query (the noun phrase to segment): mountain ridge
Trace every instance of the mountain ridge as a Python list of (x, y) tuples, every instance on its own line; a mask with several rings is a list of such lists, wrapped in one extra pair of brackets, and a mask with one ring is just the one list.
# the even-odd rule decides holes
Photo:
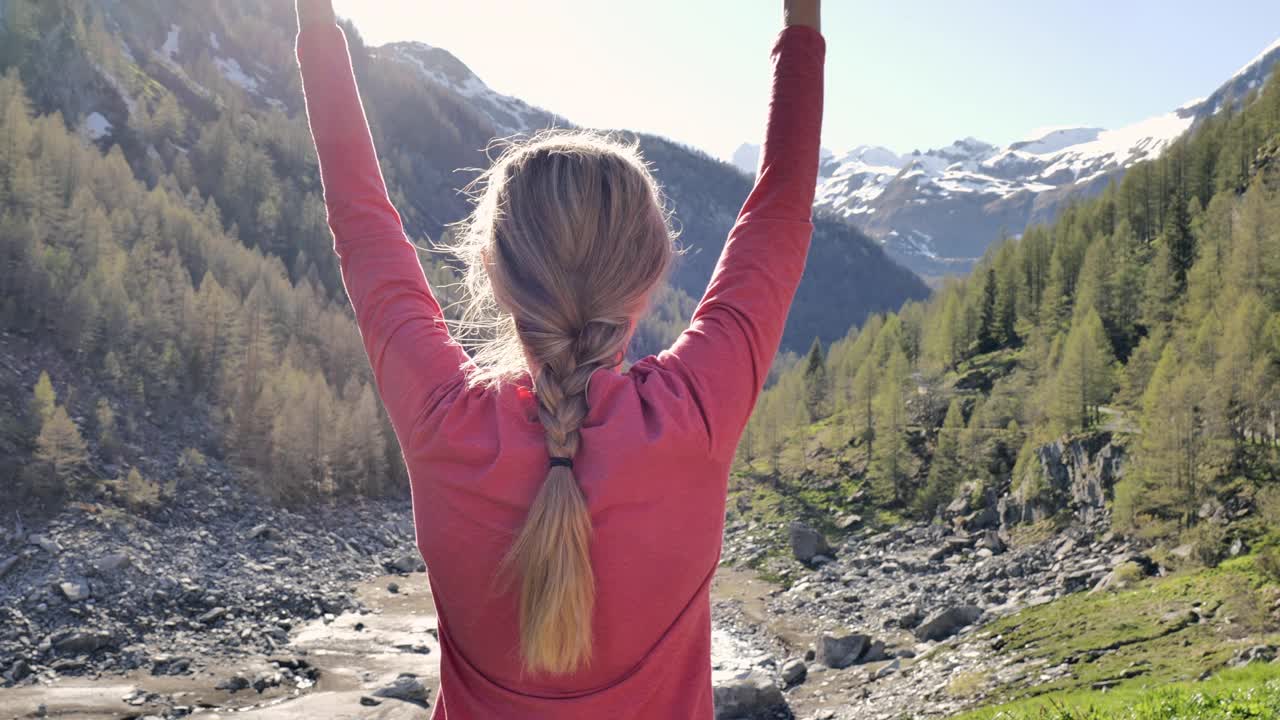
[[(1155, 115), (1115, 129), (1077, 126), (1044, 127), (1002, 147), (969, 136), (948, 146), (903, 154), (875, 145), (860, 145), (834, 158), (826, 167), (818, 188), (816, 208), (854, 224), (882, 244), (892, 257), (926, 277), (967, 272), (990, 244), (1003, 235), (1019, 235), (1027, 226), (1052, 220), (1067, 203), (1097, 194), (1136, 162), (1158, 157), (1171, 143), (1227, 105), (1237, 108), (1246, 95), (1261, 86), (1273, 64), (1280, 59), (1280, 43), (1278, 39), (1204, 98), (1193, 99), (1166, 113)], [(739, 159), (751, 158), (751, 146), (745, 145), (734, 154), (735, 164), (750, 175), (755, 169)]]
[[(160, 20), (141, 15), (152, 6), (142, 0), (124, 0), (105, 8), (107, 32), (125, 50), (123, 68), (87, 67), (79, 86), (96, 88), (93, 93), (73, 92), (36, 102), (42, 111), (60, 110), (87, 140), (105, 150), (119, 143), (132, 163), (152, 163), (156, 148), (137, 143), (136, 125), (149, 104), (121, 78), (134, 72), (160, 85), (195, 126), (237, 115), (288, 124), (301, 118), (302, 102), (291, 57), (292, 37), (286, 2), (266, 5), (263, 12), (271, 19), (254, 43), (235, 36), (236, 13), (220, 6), (177, 5)], [(471, 209), (461, 190), (492, 158), (495, 139), (519, 137), (547, 128), (575, 128), (569, 119), (492, 89), (449, 50), (414, 41), (368, 46), (349, 22), (346, 26), (356, 70), (387, 179), (411, 237), (438, 239)], [(658, 303), (648, 331), (637, 333), (635, 353), (655, 352), (671, 340), (702, 291), (737, 211), (751, 187), (725, 164), (698, 150), (656, 136), (619, 130), (613, 132), (663, 159), (652, 164), (676, 212), (688, 253), (678, 264), (664, 302)], [(822, 311), (830, 302), (806, 290), (797, 303), (816, 303), (795, 313), (783, 342), (787, 350), (802, 351), (815, 336), (830, 342), (871, 313), (894, 309), (907, 300), (923, 297), (929, 290), (887, 257), (858, 230), (827, 224), (814, 238), (815, 273), (831, 262), (844, 263), (857, 256), (864, 267), (844, 267), (860, 286), (827, 288), (844, 312)], [(196, 141), (189, 124), (185, 133), (173, 133), (170, 148), (157, 148), (164, 159), (151, 173), (157, 177)], [(304, 247), (309, 262), (318, 263), (330, 291), (340, 291), (332, 264), (323, 258), (323, 243), (311, 241)], [(298, 249), (263, 237), (288, 266), (292, 267)], [(252, 212), (238, 217), (240, 230), (253, 237)], [(41, 80), (52, 87), (59, 85), (52, 73)]]

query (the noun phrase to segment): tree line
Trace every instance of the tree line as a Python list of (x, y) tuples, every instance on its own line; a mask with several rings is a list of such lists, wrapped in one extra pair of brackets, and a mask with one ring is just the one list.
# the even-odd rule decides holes
[(880, 506), (927, 519), (963, 491), (978, 497), (1009, 479), (1026, 498), (1042, 492), (1034, 449), (1061, 436), (1111, 430), (1128, 445), (1130, 464), (1115, 492), (1115, 520), (1120, 528), (1157, 535), (1173, 535), (1195, 526), (1205, 500), (1264, 492), (1278, 475), (1276, 414), (1280, 404), (1280, 86), (1274, 74), (1262, 89), (1234, 102), (1168, 147), (1158, 159), (1138, 163), (1097, 197), (1072, 204), (1053, 222), (995, 243), (970, 277), (949, 279), (928, 301), (909, 303), (896, 313), (880, 314), (824, 350), (816, 341), (805, 361), (795, 364), (763, 395), (739, 448), (737, 471), (747, 477), (805, 471), (813, 438), (834, 431)]

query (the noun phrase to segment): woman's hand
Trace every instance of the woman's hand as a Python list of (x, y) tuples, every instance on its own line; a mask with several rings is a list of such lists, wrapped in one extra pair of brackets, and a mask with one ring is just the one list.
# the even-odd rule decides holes
[(784, 0), (784, 25), (789, 26), (799, 25), (807, 26), (820, 31), (820, 10), (821, 0)]
[(298, 19), (299, 29), (310, 25), (335, 23), (335, 16), (332, 6), (332, 0), (296, 0), (295, 6)]

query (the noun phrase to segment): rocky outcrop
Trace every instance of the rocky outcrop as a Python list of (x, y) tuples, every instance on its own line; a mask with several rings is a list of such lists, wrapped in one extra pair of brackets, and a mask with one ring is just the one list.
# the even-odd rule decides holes
[(1111, 496), (1113, 486), (1122, 473), (1124, 449), (1113, 442), (1111, 433), (1102, 432), (1079, 437), (1058, 440), (1036, 448), (1033, 466), (1020, 469), (1022, 476), (1015, 479), (1011, 490), (998, 500), (997, 512), (1001, 526), (1036, 522), (1068, 510), (1077, 520), (1091, 527), (1109, 521), (1106, 503)]

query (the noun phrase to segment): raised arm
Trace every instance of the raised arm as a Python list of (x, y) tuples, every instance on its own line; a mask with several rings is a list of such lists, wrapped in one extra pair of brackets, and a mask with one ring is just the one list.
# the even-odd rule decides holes
[(817, 176), (822, 113), (825, 42), (819, 31), (819, 0), (787, 0), (784, 4), (785, 26), (772, 48), (773, 74), (768, 120), (757, 179), (731, 231), (706, 292), (695, 311), (690, 327), (658, 361), (684, 374), (707, 424), (713, 456), (730, 457), (758, 396), (779, 345), (790, 304), (801, 278), (812, 232), (811, 211)]
[(330, 0), (297, 0), (299, 27), (297, 50), (310, 126), (318, 156), (330, 229), (333, 233), (345, 288), (352, 304), (381, 397), (403, 447), (417, 421), (435, 404), (437, 391), (450, 380), (457, 380), (467, 359), (463, 349), (450, 339), (438, 301), (431, 293), (413, 245), (407, 240), (399, 215), (389, 200), (357, 89), (345, 36), (335, 22)]

